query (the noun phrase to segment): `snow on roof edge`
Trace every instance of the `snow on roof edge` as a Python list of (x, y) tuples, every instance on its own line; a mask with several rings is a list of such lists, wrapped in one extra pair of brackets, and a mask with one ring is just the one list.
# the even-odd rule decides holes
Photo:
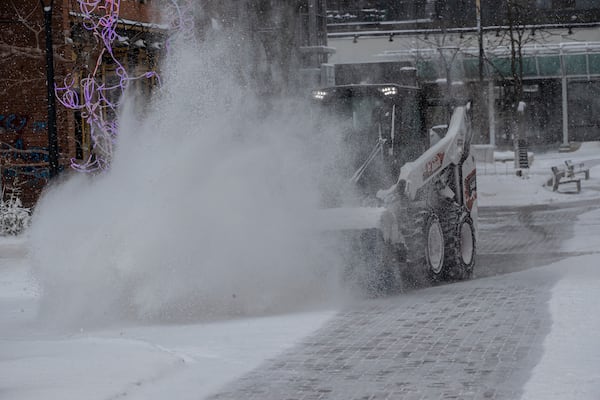
[[(146, 22), (137, 21), (128, 19), (118, 18), (118, 22), (126, 25), (139, 26), (154, 29), (168, 30), (169, 26), (165, 24), (162, 24)], [(84, 18), (85, 16), (84, 14), (73, 11), (69, 11), (69, 15)]]

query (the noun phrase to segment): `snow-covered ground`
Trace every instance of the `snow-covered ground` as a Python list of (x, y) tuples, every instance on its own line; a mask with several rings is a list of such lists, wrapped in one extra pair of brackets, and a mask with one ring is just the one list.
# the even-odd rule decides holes
[(132, 399), (199, 399), (213, 392), (230, 380), (253, 369), (266, 359), (274, 356), (315, 330), (335, 314), (333, 310), (298, 313), (193, 324), (147, 325), (116, 326), (108, 329), (89, 331), (82, 329), (59, 331), (46, 324), (39, 326), (35, 317), (39, 300), (37, 284), (30, 274), (30, 266), (25, 253), (25, 239), (11, 239), (1, 238), (0, 246), (0, 398), (15, 400), (57, 399), (66, 400), (127, 398)]
[[(29, 400), (44, 398), (65, 400), (130, 398), (137, 399), (198, 399), (216, 391), (228, 382), (258, 366), (263, 361), (280, 353), (320, 327), (335, 314), (335, 309), (208, 322), (156, 324), (135, 322), (110, 325), (94, 329), (58, 328), (47, 321), (41, 322), (35, 318), (41, 298), (27, 253), (28, 238), (0, 238), (0, 399)], [(597, 340), (600, 335), (600, 318), (596, 307), (600, 289), (599, 254), (589, 254), (568, 259), (547, 267), (536, 269), (536, 273), (551, 273), (561, 277), (553, 290), (549, 306), (553, 321), (552, 328), (544, 343), (544, 353), (525, 388), (524, 399), (597, 399), (600, 394), (600, 350)], [(590, 181), (582, 181), (582, 194), (556, 194), (541, 185), (549, 177), (550, 165), (560, 165), (566, 158), (577, 162), (585, 160), (592, 166), (600, 148), (599, 144), (585, 144), (579, 152), (536, 155), (529, 179), (522, 179), (500, 169), (509, 167), (502, 164), (479, 166), (480, 205), (518, 205), (568, 201), (600, 197), (600, 168), (592, 168)], [(576, 226), (574, 239), (564, 244), (563, 251), (594, 252), (600, 250), (600, 210), (581, 216)]]
[[(498, 152), (495, 163), (477, 163), (478, 173), (478, 200), (480, 206), (521, 206), (567, 202), (600, 198), (600, 142), (588, 142), (582, 144), (578, 151), (562, 153), (555, 151), (540, 153), (533, 152), (533, 162), (525, 177), (516, 176), (513, 160), (499, 161), (507, 158), (508, 152)], [(577, 175), (581, 180), (581, 190), (579, 194), (574, 193), (575, 183), (561, 185), (558, 192), (553, 192), (551, 187), (545, 185), (552, 177), (551, 166), (557, 166), (564, 169), (566, 160), (570, 160), (576, 164), (583, 162), (590, 171), (590, 180), (584, 180), (582, 175)]]
[[(600, 291), (600, 210), (594, 210), (580, 216), (575, 226), (574, 237), (563, 244), (561, 251), (591, 253), (587, 255), (569, 258), (549, 266), (534, 271), (540, 274), (551, 273), (557, 275), (559, 279), (552, 292), (549, 308), (552, 319), (552, 328), (544, 343), (544, 353), (525, 388), (523, 400), (546, 400), (577, 399), (592, 400), (600, 398), (600, 347), (597, 342), (600, 337), (600, 315), (597, 308)], [(478, 168), (479, 206), (524, 206), (570, 202), (581, 200), (600, 199), (600, 142), (582, 143), (578, 151), (563, 153), (557, 151), (534, 154), (534, 160), (526, 178), (516, 176), (513, 162), (479, 163)], [(552, 177), (551, 166), (565, 167), (564, 160), (570, 160), (574, 163), (584, 163), (590, 170), (590, 180), (581, 180), (581, 194), (555, 192), (544, 184)], [(575, 187), (561, 188), (560, 191), (569, 191)], [(507, 155), (503, 153), (497, 159)]]
[(600, 210), (594, 210), (580, 216), (575, 227), (575, 237), (565, 243), (562, 250), (577, 252), (598, 252), (593, 254), (570, 258), (544, 268), (541, 273), (552, 272), (560, 277), (552, 292), (549, 308), (552, 319), (552, 328), (544, 343), (544, 353), (540, 362), (533, 371), (532, 376), (525, 388), (524, 400), (551, 400), (574, 399), (594, 400), (600, 398), (600, 347), (598, 343), (600, 336), (600, 315), (598, 311), (598, 299), (600, 295), (600, 233), (597, 228), (600, 224)]

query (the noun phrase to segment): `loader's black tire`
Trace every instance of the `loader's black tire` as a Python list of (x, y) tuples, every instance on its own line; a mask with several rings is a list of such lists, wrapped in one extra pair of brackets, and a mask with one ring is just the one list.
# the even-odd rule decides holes
[(437, 214), (431, 210), (420, 210), (413, 214), (406, 225), (410, 228), (405, 233), (407, 255), (406, 258), (408, 275), (403, 278), (412, 286), (419, 287), (431, 283), (435, 283), (441, 280), (444, 276), (445, 242), (443, 226)]
[(462, 280), (471, 279), (475, 265), (476, 243), (474, 224), (472, 220), (464, 208), (455, 203), (446, 206), (443, 221), (445, 239), (446, 237), (444, 268), (444, 278), (447, 280)]

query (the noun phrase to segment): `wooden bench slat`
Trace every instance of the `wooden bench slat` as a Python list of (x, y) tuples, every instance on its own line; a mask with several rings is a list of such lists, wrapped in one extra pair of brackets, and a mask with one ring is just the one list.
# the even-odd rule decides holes
[[(577, 193), (580, 193), (581, 189), (581, 179), (577, 178), (574, 178), (574, 175), (569, 174), (569, 171), (562, 170), (555, 166), (554, 165), (551, 169), (553, 173), (553, 177), (552, 181), (553, 191), (558, 191), (559, 185), (563, 184), (572, 183), (576, 183)], [(566, 177), (568, 179), (562, 179)]]

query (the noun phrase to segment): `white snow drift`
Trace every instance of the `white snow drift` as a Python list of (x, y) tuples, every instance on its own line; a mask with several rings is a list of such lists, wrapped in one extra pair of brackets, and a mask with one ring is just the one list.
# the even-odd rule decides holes
[(237, 50), (217, 40), (212, 40), (199, 49), (185, 45), (173, 46), (163, 76), (164, 86), (143, 118), (138, 118), (130, 106), (125, 107), (121, 120), (121, 134), (112, 169), (101, 177), (76, 176), (45, 194), (37, 208), (31, 233), (31, 252), (33, 265), (42, 290), (40, 315), (52, 325), (81, 326), (99, 326), (119, 320), (152, 321), (193, 321), (233, 315), (253, 315), (314, 306), (335, 299), (337, 279), (337, 257), (322, 239), (313, 234), (310, 221), (319, 200), (315, 177), (320, 173), (319, 160), (327, 159), (327, 141), (314, 135), (305, 116), (294, 107), (277, 106), (274, 111), (264, 112), (248, 87), (241, 84), (237, 71), (227, 67)]

